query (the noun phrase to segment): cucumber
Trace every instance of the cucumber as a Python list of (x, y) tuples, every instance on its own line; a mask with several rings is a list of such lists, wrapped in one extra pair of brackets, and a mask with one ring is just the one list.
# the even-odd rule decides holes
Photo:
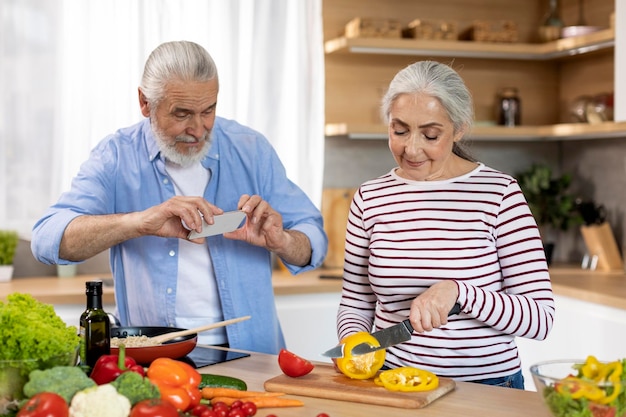
[(240, 379), (228, 376), (219, 375), (211, 374), (201, 374), (202, 379), (199, 388), (201, 389), (205, 387), (213, 387), (228, 388), (235, 389), (243, 391), (247, 390), (247, 386), (246, 382)]

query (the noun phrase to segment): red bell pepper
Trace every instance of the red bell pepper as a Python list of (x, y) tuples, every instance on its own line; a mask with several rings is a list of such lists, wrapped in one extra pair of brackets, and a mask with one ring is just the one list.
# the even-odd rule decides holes
[(102, 355), (97, 361), (90, 375), (91, 378), (99, 385), (105, 384), (113, 381), (121, 374), (129, 371), (138, 373), (143, 376), (145, 376), (145, 372), (143, 366), (137, 364), (133, 358), (125, 356), (125, 345), (119, 345), (119, 355)]

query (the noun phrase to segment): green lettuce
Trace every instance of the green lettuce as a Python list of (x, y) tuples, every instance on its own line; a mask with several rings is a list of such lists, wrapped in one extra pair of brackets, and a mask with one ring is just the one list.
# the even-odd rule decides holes
[(0, 361), (14, 360), (35, 359), (32, 363), (24, 363), (22, 371), (27, 373), (44, 365), (70, 364), (75, 359), (80, 340), (76, 327), (67, 325), (56, 313), (52, 305), (40, 302), (29, 294), (14, 293), (7, 296), (7, 302), (0, 301), (0, 352)]

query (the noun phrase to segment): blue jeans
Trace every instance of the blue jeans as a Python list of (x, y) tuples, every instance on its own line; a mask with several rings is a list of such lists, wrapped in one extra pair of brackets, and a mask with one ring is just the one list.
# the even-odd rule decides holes
[(503, 377), (491, 378), (482, 380), (470, 381), (471, 382), (483, 384), (487, 385), (491, 385), (505, 387), (509, 388), (524, 389), (524, 378), (521, 370), (514, 374), (507, 376)]

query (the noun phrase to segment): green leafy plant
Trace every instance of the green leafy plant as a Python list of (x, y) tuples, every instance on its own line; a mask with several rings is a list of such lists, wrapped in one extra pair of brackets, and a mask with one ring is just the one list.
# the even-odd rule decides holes
[(548, 226), (556, 230), (567, 231), (571, 226), (582, 224), (582, 219), (576, 207), (575, 198), (567, 191), (571, 183), (571, 177), (568, 173), (555, 178), (550, 167), (540, 164), (535, 164), (525, 171), (518, 173), (516, 177), (535, 219), (540, 227)]
[(15, 253), (19, 238), (17, 232), (10, 230), (0, 230), (0, 265), (12, 265)]

